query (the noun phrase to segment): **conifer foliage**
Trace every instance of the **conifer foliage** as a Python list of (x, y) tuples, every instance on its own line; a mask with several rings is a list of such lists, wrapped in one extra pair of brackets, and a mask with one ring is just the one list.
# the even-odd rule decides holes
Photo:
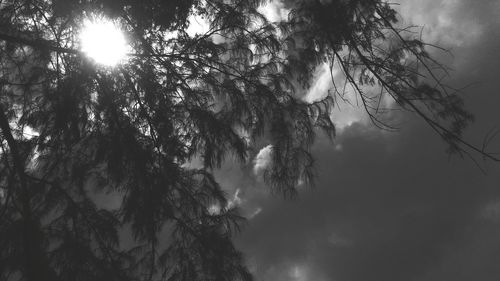
[[(229, 155), (248, 162), (253, 141), (266, 137), (273, 145), (272, 162), (263, 176), (273, 192), (293, 196), (298, 182), (313, 183), (313, 159), (309, 150), (319, 130), (334, 138), (335, 128), (330, 116), (336, 101), (341, 102), (346, 87), (336, 85), (332, 94), (313, 102), (304, 101), (303, 90), (310, 85), (315, 68), (326, 62), (344, 72), (346, 84), (356, 92), (374, 124), (386, 129), (392, 128), (377, 116), (381, 96), (391, 96), (399, 108), (417, 113), (448, 142), (453, 150), (462, 152), (475, 148), (462, 141), (461, 132), (472, 118), (463, 108), (461, 99), (435, 76), (435, 66), (441, 66), (428, 55), (426, 44), (397, 26), (397, 16), (390, 4), (380, 0), (289, 0), (290, 15), (281, 22), (269, 22), (258, 9), (265, 0), (3, 0), (0, 6), (0, 280), (52, 281), (59, 280), (136, 280), (141, 281), (164, 280), (252, 280), (241, 253), (233, 245), (232, 238), (244, 221), (214, 178), (213, 172)], [(99, 66), (79, 51), (78, 30), (88, 15), (104, 15), (119, 24), (127, 35), (132, 52), (124, 63), (112, 68)], [(204, 33), (193, 35), (186, 31), (192, 16), (203, 18), (208, 24)], [(113, 208), (97, 202), (109, 192), (119, 199), (119, 208)], [(201, 160), (201, 168), (193, 168), (189, 163), (195, 159)]]

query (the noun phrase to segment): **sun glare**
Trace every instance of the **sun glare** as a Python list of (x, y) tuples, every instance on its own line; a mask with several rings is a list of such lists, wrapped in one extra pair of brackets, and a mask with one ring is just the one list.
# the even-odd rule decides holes
[(113, 66), (119, 63), (125, 58), (127, 51), (127, 43), (124, 35), (118, 26), (110, 20), (102, 18), (100, 19), (85, 20), (80, 35), (81, 49), (85, 54), (91, 58), (97, 63), (108, 66)]

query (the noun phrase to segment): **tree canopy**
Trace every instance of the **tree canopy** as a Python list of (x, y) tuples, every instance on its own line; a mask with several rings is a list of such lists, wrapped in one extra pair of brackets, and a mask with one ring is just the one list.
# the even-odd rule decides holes
[[(457, 92), (441, 82), (446, 69), (428, 54), (429, 45), (408, 29), (399, 27), (397, 14), (389, 2), (378, 0), (296, 0), (287, 2), (290, 8), (288, 19), (271, 23), (258, 8), (267, 1), (247, 0), (5, 0), (0, 2), (0, 149), (0, 279), (8, 280), (252, 280), (242, 255), (230, 240), (245, 222), (215, 179), (213, 173), (230, 155), (248, 162), (255, 141), (264, 138), (272, 145), (272, 162), (263, 177), (273, 192), (289, 196), (295, 195), (298, 181), (312, 185), (314, 172), (310, 148), (320, 130), (333, 139), (336, 128), (330, 114), (349, 88), (355, 92), (373, 123), (383, 129), (394, 129), (381, 118), (380, 99), (390, 97), (397, 108), (416, 113), (446, 141), (452, 151), (463, 153), (475, 152), (492, 159), (491, 155), (463, 140), (462, 131), (472, 120)], [(78, 33), (83, 21), (91, 15), (104, 16), (119, 24), (127, 35), (131, 50), (126, 62), (113, 68), (99, 66), (80, 51)], [(345, 84), (335, 86), (324, 98), (311, 102), (304, 100), (304, 89), (310, 87), (315, 69), (324, 63), (343, 72)], [(98, 205), (96, 198), (108, 192), (119, 194), (120, 208)], [(201, 18), (208, 23), (204, 32), (190, 35), (187, 31), (191, 17)], [(201, 168), (193, 168), (189, 163), (195, 159), (201, 160)]]

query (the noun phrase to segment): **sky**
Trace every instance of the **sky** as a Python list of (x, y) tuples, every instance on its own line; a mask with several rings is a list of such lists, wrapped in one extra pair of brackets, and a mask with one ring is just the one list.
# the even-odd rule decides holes
[[(265, 143), (256, 151), (253, 162), (243, 165), (228, 162), (217, 174), (219, 180), (232, 196), (231, 204), (237, 204), (248, 218), (246, 229), (236, 238), (236, 244), (246, 255), (247, 263), (257, 280), (290, 281), (362, 281), (370, 280), (377, 281), (500, 280), (500, 165), (480, 161), (486, 175), (470, 160), (446, 154), (446, 146), (432, 130), (416, 117), (409, 114), (398, 117), (402, 128), (399, 132), (391, 133), (380, 131), (369, 124), (360, 109), (347, 107), (334, 114), (334, 121), (340, 130), (333, 143), (320, 136), (313, 148), (317, 170), (317, 185), (312, 189), (301, 188), (298, 198), (289, 200), (270, 194), (262, 181), (262, 173), (272, 149)], [(492, 128), (500, 129), (500, 93), (499, 89), (500, 49), (500, 1), (488, 0), (399, 0), (399, 10), (404, 23), (424, 26), (423, 39), (451, 50), (453, 55), (437, 52), (433, 55), (453, 69), (448, 84), (458, 87), (468, 86), (464, 94), (467, 107), (476, 117), (476, 122), (466, 130), (466, 138), (477, 145)], [(276, 20), (286, 15), (286, 3), (274, 2), (265, 9), (267, 16)], [(320, 95), (330, 86), (320, 70), (315, 84), (310, 89), (309, 95)], [(500, 137), (491, 144), (500, 151)]]
[[(397, 115), (401, 130), (397, 132), (386, 132), (372, 126), (361, 108), (344, 105), (331, 116), (339, 131), (333, 143), (320, 134), (312, 149), (317, 168), (316, 187), (309, 188), (299, 185), (299, 196), (292, 200), (271, 194), (262, 179), (262, 174), (269, 162), (273, 147), (266, 143), (259, 143), (250, 162), (242, 164), (229, 160), (217, 173), (217, 179), (230, 196), (230, 206), (239, 206), (248, 220), (246, 227), (235, 239), (236, 246), (245, 254), (247, 264), (258, 281), (470, 281), (500, 281), (500, 164), (479, 161), (482, 171), (472, 160), (446, 154), (446, 144), (419, 118), (410, 114)], [(451, 50), (451, 54), (433, 50), (433, 56), (453, 69), (447, 83), (458, 88), (466, 87), (464, 97), (467, 107), (475, 116), (475, 123), (465, 132), (465, 139), (480, 145), (483, 138), (493, 129), (500, 129), (500, 0), (393, 0), (401, 16), (401, 24), (423, 26), (423, 40)], [(332, 85), (328, 67), (321, 66), (315, 74), (315, 82), (308, 90), (305, 99), (310, 101), (322, 97)], [(273, 22), (286, 17), (291, 0), (274, 0), (261, 10)], [(113, 194), (109, 197), (96, 198), (99, 205), (107, 205), (110, 209), (118, 208), (121, 201), (119, 196)], [(206, 29), (206, 24), (200, 19), (190, 25), (188, 33), (193, 34)], [(492, 144), (492, 149), (500, 152), (500, 134)]]

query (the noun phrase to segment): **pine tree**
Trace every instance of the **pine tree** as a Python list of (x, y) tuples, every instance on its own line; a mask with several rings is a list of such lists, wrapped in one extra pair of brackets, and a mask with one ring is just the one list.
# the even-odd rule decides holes
[[(384, 129), (393, 128), (378, 116), (380, 99), (385, 95), (392, 97), (399, 108), (417, 113), (457, 152), (474, 151), (492, 159), (496, 158), (462, 140), (461, 133), (473, 118), (463, 107), (462, 99), (436, 76), (435, 66), (446, 69), (429, 56), (427, 44), (397, 26), (397, 14), (389, 4), (380, 0), (290, 0), (291, 13), (283, 22), (269, 22), (257, 9), (264, 1), (248, 0), (8, 0), (0, 2), (0, 127), (1, 131), (0, 278), (4, 280), (172, 280), (253, 280), (231, 238), (241, 229), (244, 220), (214, 178), (213, 172), (229, 155), (248, 162), (253, 141), (265, 137), (273, 145), (272, 164), (265, 172), (265, 180), (274, 192), (293, 197), (299, 180), (312, 185), (314, 170), (310, 148), (318, 132), (323, 131), (333, 139), (335, 127), (330, 117), (335, 103), (341, 101), (345, 87), (335, 85), (334, 93), (314, 102), (305, 102), (302, 90), (310, 85), (315, 69), (324, 62), (337, 67), (345, 74), (346, 84), (354, 89), (374, 124)], [(113, 68), (100, 67), (79, 51), (77, 32), (83, 20), (91, 14), (104, 15), (118, 23), (128, 35), (133, 52), (125, 63)], [(192, 36), (185, 31), (193, 14), (209, 22), (208, 32)], [(121, 203), (118, 209), (98, 205), (96, 198), (110, 192), (118, 194)], [(195, 159), (201, 159), (202, 168), (193, 168), (188, 164)], [(379, 89), (375, 94), (367, 90), (367, 85)]]

